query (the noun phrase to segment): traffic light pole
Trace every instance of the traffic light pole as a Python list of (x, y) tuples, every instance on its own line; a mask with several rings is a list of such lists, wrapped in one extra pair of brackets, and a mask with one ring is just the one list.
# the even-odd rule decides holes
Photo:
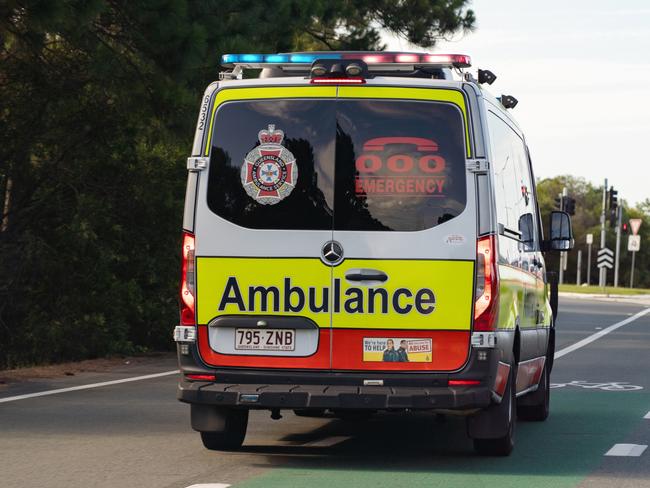
[[(562, 252), (564, 253), (560, 253), (560, 260), (559, 258), (560, 263), (559, 268), (559, 285), (563, 284), (564, 274), (564, 270), (566, 266), (566, 258), (567, 252)], [(561, 206), (560, 210), (563, 211), (565, 210), (565, 202), (567, 201), (568, 191), (566, 187), (564, 187), (561, 194), (560, 198)]]
[(619, 277), (619, 265), (620, 249), (621, 237), (622, 211), (622, 207), (620, 204), (616, 209), (617, 213), (616, 226), (616, 242), (615, 257), (614, 280), (614, 287), (618, 287)]
[[(608, 180), (605, 178), (604, 183), (602, 199), (601, 226), (601, 233), (600, 248), (604, 249), (606, 245), (606, 230), (605, 226), (606, 218), (607, 194)], [(599, 286), (604, 287), (606, 283), (606, 269), (602, 266), (599, 270)]]

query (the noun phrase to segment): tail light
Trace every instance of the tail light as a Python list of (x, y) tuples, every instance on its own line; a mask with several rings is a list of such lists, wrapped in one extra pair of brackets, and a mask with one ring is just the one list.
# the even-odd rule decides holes
[(180, 295), (181, 301), (180, 305), (181, 309), (180, 317), (181, 325), (195, 325), (195, 270), (194, 266), (195, 248), (195, 236), (184, 231), (183, 235), (182, 258), (182, 273)]
[(478, 238), (477, 245), (477, 263), (474, 314), (474, 331), (490, 331), (495, 330), (498, 308), (498, 281), (496, 247), (496, 237), (492, 235)]

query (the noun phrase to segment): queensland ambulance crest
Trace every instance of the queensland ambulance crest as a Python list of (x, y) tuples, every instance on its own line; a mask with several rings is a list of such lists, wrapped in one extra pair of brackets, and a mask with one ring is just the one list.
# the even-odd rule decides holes
[(241, 178), (242, 184), (248, 195), (261, 204), (268, 205), (276, 204), (288, 196), (297, 184), (298, 170), (294, 155), (281, 144), (284, 138), (284, 131), (275, 128), (274, 124), (269, 124), (267, 129), (259, 131), (258, 137), (261, 144), (247, 154), (241, 169)]

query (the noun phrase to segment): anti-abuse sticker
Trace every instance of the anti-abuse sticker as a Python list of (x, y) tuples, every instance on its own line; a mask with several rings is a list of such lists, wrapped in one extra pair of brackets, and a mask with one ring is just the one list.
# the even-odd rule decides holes
[(432, 340), (425, 338), (363, 338), (363, 362), (432, 362)]

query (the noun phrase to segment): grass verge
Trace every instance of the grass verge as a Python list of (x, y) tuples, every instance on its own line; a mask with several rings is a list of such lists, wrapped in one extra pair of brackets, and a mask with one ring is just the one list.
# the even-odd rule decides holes
[(614, 287), (608, 286), (604, 288), (597, 286), (583, 286), (564, 284), (559, 286), (559, 291), (562, 292), (581, 293), (586, 294), (598, 294), (621, 295), (650, 295), (650, 289), (634, 288)]

